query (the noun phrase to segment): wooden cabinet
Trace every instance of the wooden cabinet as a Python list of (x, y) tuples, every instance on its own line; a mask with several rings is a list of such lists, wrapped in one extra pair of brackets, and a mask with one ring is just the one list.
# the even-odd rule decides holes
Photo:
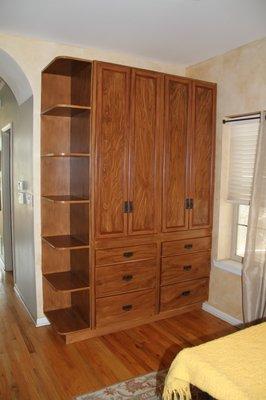
[(129, 155), (130, 162), (129, 171), (129, 199), (132, 204), (132, 211), (129, 215), (129, 235), (144, 234), (150, 234), (158, 232), (159, 228), (160, 204), (160, 198), (158, 195), (160, 192), (160, 146), (162, 107), (162, 87), (163, 79), (161, 75), (162, 74), (133, 69), (132, 71), (131, 94), (131, 120)]
[(190, 196), (193, 200), (193, 207), (190, 214), (190, 229), (196, 229), (210, 227), (212, 223), (213, 184), (214, 174), (214, 152), (215, 130), (215, 121), (216, 91), (212, 84), (198, 82), (193, 82), (193, 108), (192, 112), (193, 118), (193, 126), (191, 138), (191, 159), (190, 166), (191, 170), (190, 187)]
[(129, 104), (130, 82), (130, 68), (106, 64), (107, 63), (96, 63), (96, 75), (97, 79), (96, 100), (96, 126), (97, 134), (95, 135), (96, 143), (96, 176), (95, 215), (95, 219), (96, 237), (108, 237), (125, 236), (127, 233), (127, 216), (124, 212), (124, 204), (128, 197), (128, 151), (129, 129)]
[(173, 315), (200, 305), (207, 295), (210, 263), (214, 158), (216, 85), (211, 83), (97, 61), (92, 62), (60, 57), (46, 67), (42, 75), (42, 255), (44, 310), (53, 327), (69, 343)]
[(192, 93), (192, 84), (191, 80), (172, 76), (165, 76), (165, 91), (164, 131), (163, 164), (163, 199), (162, 228), (163, 232), (170, 232), (188, 229), (189, 211), (185, 206), (185, 201), (189, 196), (189, 139), (191, 132), (191, 115)]
[(96, 63), (97, 84), (96, 95), (96, 158), (97, 162), (96, 191), (96, 237), (121, 237), (129, 235), (150, 234), (158, 232), (160, 219), (160, 204), (158, 200), (158, 194), (160, 190), (160, 152), (162, 101), (162, 85), (163, 79), (162, 74), (101, 63)]

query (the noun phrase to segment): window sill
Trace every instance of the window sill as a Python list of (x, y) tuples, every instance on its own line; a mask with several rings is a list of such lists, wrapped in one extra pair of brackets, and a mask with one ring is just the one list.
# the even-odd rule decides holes
[(226, 271), (234, 274), (240, 276), (242, 276), (242, 272), (243, 264), (239, 262), (230, 259), (220, 260), (215, 260), (214, 258), (213, 263), (214, 267), (219, 268)]

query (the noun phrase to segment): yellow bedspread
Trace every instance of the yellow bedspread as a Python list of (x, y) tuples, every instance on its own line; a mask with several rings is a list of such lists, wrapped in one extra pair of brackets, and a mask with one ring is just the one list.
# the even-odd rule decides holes
[(195, 347), (182, 350), (176, 357), (171, 366), (166, 378), (163, 397), (164, 400), (170, 400), (174, 399), (191, 400), (190, 387), (190, 383), (219, 400), (261, 400), (266, 399), (266, 323), (262, 323), (213, 341)]

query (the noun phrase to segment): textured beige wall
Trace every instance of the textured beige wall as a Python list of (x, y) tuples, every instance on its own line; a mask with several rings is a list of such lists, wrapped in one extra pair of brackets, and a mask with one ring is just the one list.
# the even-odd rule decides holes
[(36, 287), (34, 253), (34, 240), (33, 207), (28, 205), (22, 205), (18, 203), (18, 193), (17, 184), (19, 179), (24, 179), (27, 183), (27, 191), (32, 193), (33, 175), (33, 164), (28, 160), (32, 160), (32, 119), (33, 101), (32, 97), (19, 106), (13, 94), (6, 84), (0, 92), (0, 97), (2, 104), (0, 111), (0, 129), (12, 121), (13, 133), (12, 143), (13, 159), (12, 167), (13, 171), (13, 225), (15, 260), (15, 285), (21, 297), (28, 308), (33, 318), (36, 318), (37, 311), (36, 306)]
[[(215, 200), (214, 206), (213, 253), (213, 257), (219, 258), (218, 239), (218, 233), (223, 234), (225, 228), (223, 225), (223, 215), (219, 215), (220, 201), (223, 202), (224, 190), (224, 185), (221, 185), (221, 175), (224, 179), (225, 172), (222, 166), (222, 135), (223, 129), (222, 120), (225, 116), (241, 114), (254, 112), (266, 109), (266, 38), (256, 41), (196, 65), (187, 68), (186, 72), (187, 76), (210, 81), (217, 82), (218, 87), (217, 106), (217, 131), (216, 154)], [(239, 313), (241, 308), (241, 294), (240, 289), (241, 278), (225, 271), (219, 271), (215, 268), (211, 277), (209, 303), (221, 310), (236, 317)]]
[(92, 48), (83, 48), (44, 41), (13, 36), (6, 35), (0, 33), (0, 49), (4, 50), (17, 62), (24, 72), (28, 79), (33, 91), (33, 108), (34, 112), (33, 125), (33, 182), (34, 204), (34, 237), (36, 276), (37, 306), (37, 318), (43, 317), (42, 308), (42, 291), (41, 268), (41, 252), (40, 229), (40, 111), (41, 89), (41, 71), (54, 57), (63, 55), (92, 60), (97, 60), (106, 61), (164, 72), (182, 75), (185, 75), (185, 67), (181, 65), (164, 63), (146, 58), (138, 57), (130, 54), (126, 54)]
[(214, 307), (225, 313), (226, 313), (239, 320), (243, 320), (242, 313), (241, 299), (242, 297), (241, 281), (240, 276), (231, 273), (223, 270), (219, 268), (214, 267), (211, 271), (210, 284), (210, 291), (208, 303)]

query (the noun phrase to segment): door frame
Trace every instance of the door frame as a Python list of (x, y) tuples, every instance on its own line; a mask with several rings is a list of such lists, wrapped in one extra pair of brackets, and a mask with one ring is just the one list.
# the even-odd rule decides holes
[(16, 281), (16, 267), (15, 256), (14, 235), (14, 196), (13, 167), (13, 123), (11, 122), (1, 128), (1, 138), (2, 140), (2, 135), (3, 133), (7, 133), (9, 130), (9, 147), (10, 155), (9, 153), (10, 160), (9, 164), (10, 172), (10, 199), (11, 205), (10, 203), (11, 213), (11, 242), (12, 260), (13, 262), (12, 269), (14, 280), (14, 284)]

